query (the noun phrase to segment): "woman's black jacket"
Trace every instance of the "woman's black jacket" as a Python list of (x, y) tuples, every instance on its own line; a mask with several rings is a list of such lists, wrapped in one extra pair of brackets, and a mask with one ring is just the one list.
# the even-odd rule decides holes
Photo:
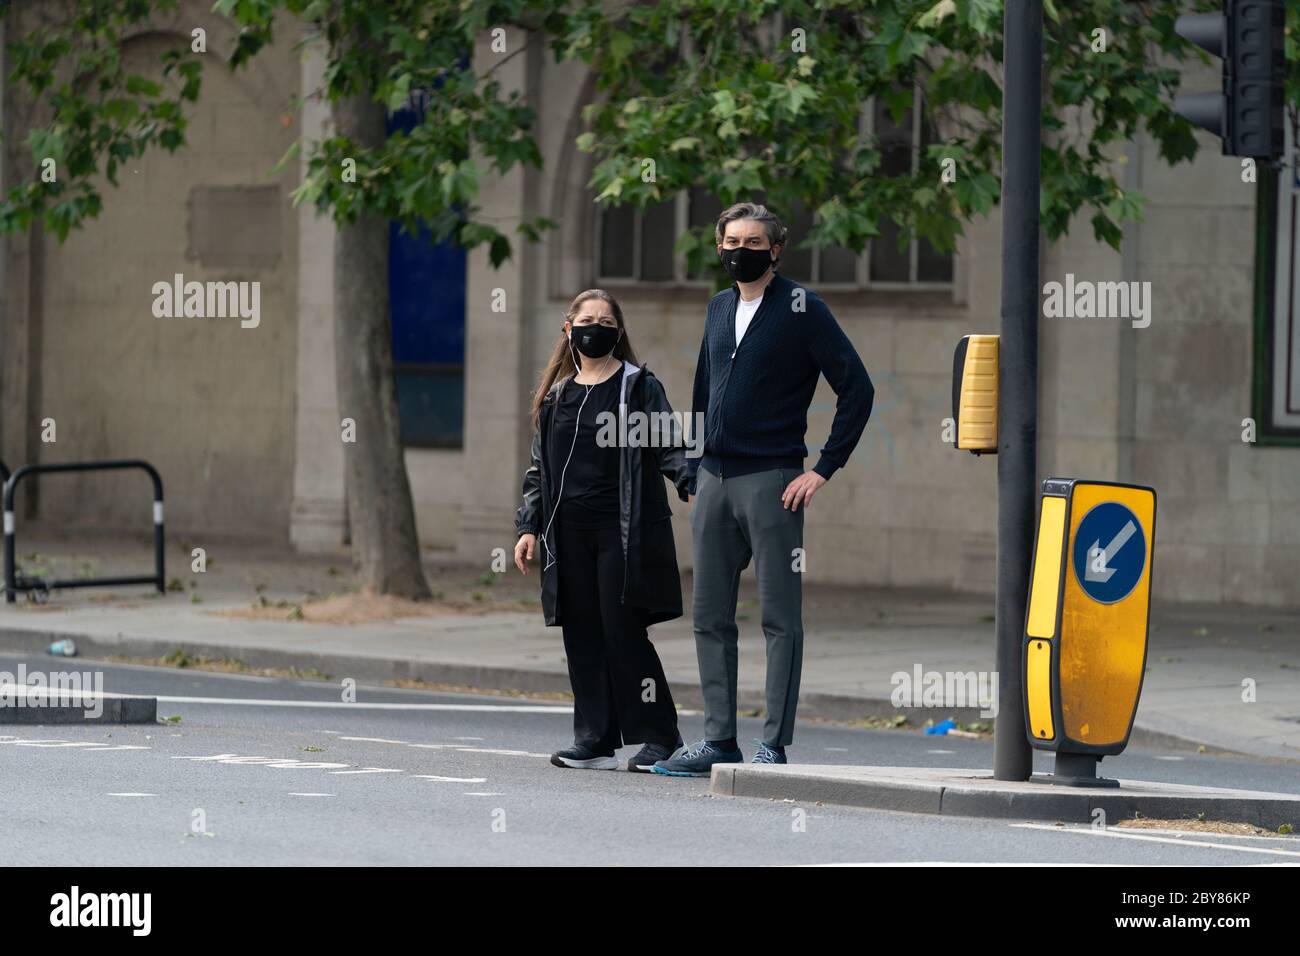
[[(619, 436), (631, 436), (631, 441), (619, 440), (619, 479), (620, 525), (624, 557), (623, 604), (643, 610), (648, 625), (682, 616), (681, 586), (668, 501), (661, 475), (673, 483), (681, 500), (688, 501), (689, 477), (680, 421), (674, 418), (663, 387), (650, 371), (625, 361), (620, 403)], [(561, 389), (569, 377), (556, 382), (544, 398), (531, 448), (531, 464), (523, 479), (523, 502), (516, 514), (516, 534), (533, 533), (539, 538), (534, 555), (541, 568), (541, 598), (546, 625), (561, 625), (563, 612), (558, 597), (558, 560), (548, 561), (548, 551), (556, 548), (559, 519), (551, 522), (555, 483), (559, 477), (550, 474), (554, 408)], [(544, 544), (542, 533), (550, 525)]]

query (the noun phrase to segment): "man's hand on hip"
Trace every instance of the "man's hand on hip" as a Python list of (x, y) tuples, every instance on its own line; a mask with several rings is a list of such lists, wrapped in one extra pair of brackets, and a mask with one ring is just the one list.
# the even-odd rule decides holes
[(826, 484), (826, 479), (812, 470), (803, 473), (791, 481), (782, 494), (783, 507), (793, 511), (797, 511), (801, 503), (806, 507), (810, 505), (815, 492)]

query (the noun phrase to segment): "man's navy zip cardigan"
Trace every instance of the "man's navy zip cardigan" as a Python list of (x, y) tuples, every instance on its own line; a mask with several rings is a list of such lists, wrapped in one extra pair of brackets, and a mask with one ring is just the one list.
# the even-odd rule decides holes
[(829, 437), (813, 470), (826, 479), (846, 464), (865, 427), (873, 405), (874, 388), (861, 359), (820, 296), (776, 272), (764, 290), (762, 300), (738, 347), (735, 338), (735, 311), (740, 292), (736, 284), (714, 296), (709, 303), (693, 391), (693, 411), (705, 413), (703, 458), (689, 460), (724, 478), (780, 467), (801, 468), (808, 451), (804, 443), (808, 412), (820, 374), (825, 376), (838, 398)]

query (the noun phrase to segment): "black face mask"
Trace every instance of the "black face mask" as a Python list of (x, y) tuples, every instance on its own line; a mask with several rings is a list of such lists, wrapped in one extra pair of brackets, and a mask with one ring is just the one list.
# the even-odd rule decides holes
[(619, 338), (620, 330), (616, 327), (612, 327), (597, 323), (586, 325), (573, 325), (571, 335), (571, 342), (581, 354), (589, 358), (598, 358), (608, 355), (614, 348)]
[(752, 249), (743, 247), (725, 248), (719, 254), (726, 272), (739, 282), (753, 282), (760, 278), (774, 262), (771, 255), (771, 249)]

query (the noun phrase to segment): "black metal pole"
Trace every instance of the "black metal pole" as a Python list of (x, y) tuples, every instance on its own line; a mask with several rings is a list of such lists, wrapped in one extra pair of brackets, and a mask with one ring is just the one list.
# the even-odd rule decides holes
[(995, 725), (994, 778), (1001, 780), (1028, 780), (1032, 771), (1032, 752), (1025, 735), (1021, 652), (1033, 535), (1036, 480), (1037, 355), (1039, 300), (1039, 227), (1042, 49), (1042, 0), (1007, 0), (1004, 10), (1003, 178), (1002, 185), (1002, 298), (999, 366), (997, 598), (996, 621), (999, 707)]

